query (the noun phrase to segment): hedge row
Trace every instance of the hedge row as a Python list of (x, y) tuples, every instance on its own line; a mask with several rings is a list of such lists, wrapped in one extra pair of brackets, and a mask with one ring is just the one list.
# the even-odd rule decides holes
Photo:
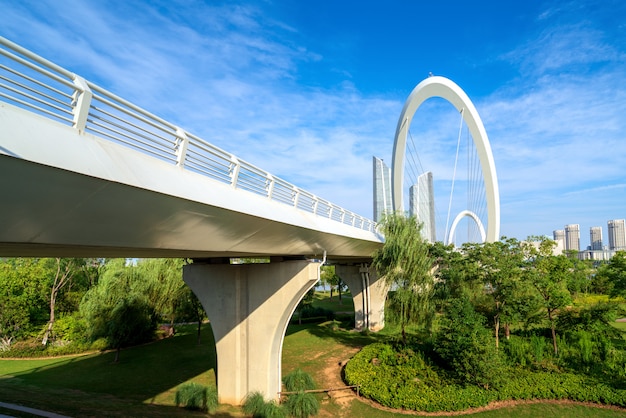
[(347, 363), (345, 370), (345, 378), (349, 385), (360, 385), (360, 394), (388, 407), (430, 412), (443, 411), (457, 411), (486, 405), (490, 402), (503, 400), (566, 399), (622, 406), (626, 406), (626, 390), (612, 387), (589, 377), (567, 373), (534, 372), (522, 369), (510, 374), (513, 376), (496, 389), (487, 390), (476, 386), (462, 386), (443, 383), (436, 370), (426, 362), (418, 351), (409, 357), (406, 349), (396, 352), (389, 344), (377, 343), (366, 347)]

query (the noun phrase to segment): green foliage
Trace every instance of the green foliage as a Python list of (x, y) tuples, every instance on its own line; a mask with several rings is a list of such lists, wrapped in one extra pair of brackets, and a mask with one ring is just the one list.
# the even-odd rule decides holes
[(497, 386), (501, 384), (506, 375), (503, 362), (500, 354), (492, 343), (492, 337), (490, 333), (484, 326), (484, 317), (477, 313), (467, 298), (450, 301), (441, 323), (437, 338), (435, 342), (435, 350), (446, 362), (451, 370), (452, 374), (458, 378), (462, 384), (474, 384), (486, 388)]
[(557, 321), (558, 327), (565, 332), (574, 333), (581, 331), (586, 331), (591, 332), (597, 336), (601, 335), (608, 338), (621, 338), (621, 332), (612, 325), (616, 319), (623, 314), (619, 304), (611, 302), (600, 302), (595, 304), (589, 305), (576, 309), (569, 309), (561, 313)]
[(284, 408), (283, 408), (274, 401), (269, 401), (264, 403), (260, 410), (253, 414), (253, 418), (285, 418), (287, 415)]
[(464, 266), (470, 279), (479, 285), (477, 294), (473, 295), (473, 302), (477, 310), (481, 309), (492, 322), (494, 327), (495, 345), (499, 346), (501, 322), (509, 323), (524, 316), (525, 306), (519, 303), (528, 291), (522, 280), (524, 272), (523, 266), (524, 256), (520, 243), (515, 239), (503, 239), (502, 241), (490, 242), (479, 244), (465, 244), (462, 251), (466, 256), (466, 262)]
[(536, 335), (532, 335), (530, 341), (531, 351), (532, 349), (533, 358), (536, 363), (540, 363), (543, 361), (547, 351), (548, 351), (548, 344), (544, 338)]
[(208, 388), (202, 385), (191, 382), (181, 385), (177, 390), (175, 396), (175, 403), (177, 407), (182, 405), (185, 409), (207, 411), (211, 412), (215, 410), (218, 404), (217, 399), (217, 391), (213, 388)]
[(63, 315), (55, 321), (53, 330), (54, 334), (58, 340), (73, 342), (81, 342), (86, 341), (87, 329), (87, 325), (84, 319), (80, 316), (78, 312), (75, 312)]
[(333, 320), (335, 317), (335, 313), (331, 310), (311, 305), (306, 305), (301, 308), (299, 313), (299, 317), (302, 321), (300, 322), (311, 322), (305, 320), (309, 319), (318, 319), (318, 322)]
[(596, 276), (598, 281), (606, 282), (610, 292), (610, 296), (614, 298), (619, 296), (626, 297), (626, 251), (618, 251), (607, 264), (603, 265), (599, 268)]
[(530, 345), (527, 339), (516, 336), (511, 336), (511, 338), (504, 341), (502, 347), (508, 358), (508, 363), (511, 365), (518, 365), (525, 367), (533, 362), (534, 358), (533, 358)]
[(254, 392), (248, 393), (246, 397), (242, 406), (243, 412), (248, 415), (253, 415), (261, 410), (265, 403), (265, 400), (262, 393), (256, 391)]
[(12, 341), (24, 336), (32, 329), (46, 322), (48, 318), (48, 296), (47, 292), (48, 284), (48, 279), (53, 273), (46, 259), (24, 258), (11, 258), (2, 260), (0, 264), (0, 341)]
[(288, 392), (293, 392), (302, 391), (315, 389), (315, 385), (313, 379), (309, 374), (298, 368), (290, 373), (284, 377), (283, 381)]
[(88, 336), (92, 341), (102, 337), (107, 339), (112, 347), (120, 349), (121, 347), (148, 341), (152, 338), (156, 325), (154, 310), (147, 299), (143, 281), (138, 280), (136, 266), (125, 266), (125, 260), (112, 260), (105, 266), (104, 273), (96, 286), (89, 290), (81, 302), (80, 311), (86, 322), (89, 332)]
[(538, 293), (550, 327), (552, 336), (554, 353), (558, 355), (558, 348), (556, 328), (556, 320), (561, 310), (570, 305), (572, 301), (572, 297), (567, 287), (568, 281), (574, 268), (572, 260), (564, 255), (552, 256), (552, 250), (556, 243), (548, 239), (543, 238), (538, 241), (536, 246), (529, 243), (524, 246), (525, 254), (527, 259), (526, 270), (527, 277)]
[(296, 418), (307, 418), (318, 413), (320, 407), (319, 402), (315, 396), (311, 393), (300, 392), (295, 394), (289, 395), (287, 400), (284, 405), (284, 406), (290, 415)]
[(182, 272), (185, 259), (159, 258), (153, 259), (145, 259), (139, 260), (136, 267), (143, 283), (147, 297), (151, 302), (156, 313), (166, 321), (171, 324), (175, 324), (179, 311), (179, 306), (183, 303), (183, 299), (188, 288), (182, 278)]
[(273, 401), (266, 402), (263, 396), (260, 392), (252, 392), (247, 395), (242, 407), (244, 413), (253, 417), (254, 418), (283, 418), (287, 415), (284, 409)]
[(622, 406), (626, 406), (626, 390), (615, 387), (595, 378), (564, 372), (559, 373), (536, 371), (517, 368), (496, 388), (487, 389), (472, 385), (461, 386), (440, 380), (436, 382), (428, 379), (422, 379), (423, 374), (413, 362), (397, 363), (392, 366), (393, 359), (401, 358), (400, 353), (387, 344), (375, 343), (365, 347), (348, 362), (345, 369), (345, 376), (349, 384), (358, 384), (362, 395), (389, 407), (431, 412), (448, 411), (458, 411), (474, 407), (484, 406), (491, 402), (507, 400), (560, 399), (570, 399), (583, 402), (603, 403)]
[(433, 261), (430, 256), (429, 246), (420, 233), (421, 228), (415, 217), (406, 217), (399, 214), (386, 215), (379, 227), (385, 236), (385, 242), (382, 248), (374, 252), (372, 265), (385, 282), (394, 292), (390, 293), (391, 302), (389, 306), (394, 310), (401, 326), (403, 341), (406, 341), (406, 326), (412, 323), (421, 324), (428, 327), (431, 323), (433, 313), (431, 301), (434, 288), (432, 272)]

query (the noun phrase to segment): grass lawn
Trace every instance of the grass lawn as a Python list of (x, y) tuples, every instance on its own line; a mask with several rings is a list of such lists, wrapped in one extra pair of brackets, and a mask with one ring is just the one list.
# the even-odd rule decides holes
[(0, 360), (0, 401), (20, 404), (35, 408), (53, 411), (72, 416), (204, 416), (174, 407), (174, 398), (176, 387), (187, 380), (206, 385), (215, 386), (215, 350), (211, 331), (207, 324), (202, 331), (202, 344), (198, 347), (194, 326), (181, 327), (176, 337), (121, 351), (119, 363), (113, 364), (114, 352), (49, 359), (25, 360)]
[[(207, 416), (199, 412), (188, 411), (174, 406), (174, 395), (178, 384), (191, 381), (210, 386), (215, 385), (215, 350), (209, 324), (203, 327), (202, 345), (196, 345), (195, 327), (180, 327), (175, 337), (139, 347), (122, 350), (119, 364), (113, 364), (114, 352), (50, 359), (26, 360), (12, 360), (0, 359), (0, 402), (14, 403), (76, 417), (182, 417)], [(298, 367), (309, 372), (320, 387), (341, 386), (339, 363), (349, 358), (363, 345), (386, 337), (385, 333), (364, 335), (356, 332), (339, 329), (332, 321), (324, 324), (292, 325), (288, 329), (283, 349), (283, 376)], [(549, 403), (522, 405), (477, 413), (472, 416), (479, 418), (548, 416), (553, 417), (596, 417), (600, 418), (623, 417), (626, 412), (578, 405), (564, 405)], [(319, 395), (322, 405), (319, 417), (368, 417), (377, 418), (406, 417), (406, 415), (377, 409), (356, 399), (347, 392), (342, 392), (347, 396), (342, 398)], [(239, 408), (221, 406), (215, 417), (244, 417)], [(0, 408), (0, 414), (22, 417), (32, 416)]]
[(342, 292), (340, 301), (337, 292), (333, 292), (333, 297), (331, 301), (330, 296), (330, 291), (316, 291), (314, 296), (313, 305), (312, 306), (330, 310), (334, 312), (354, 312), (354, 305), (351, 293), (349, 292)]

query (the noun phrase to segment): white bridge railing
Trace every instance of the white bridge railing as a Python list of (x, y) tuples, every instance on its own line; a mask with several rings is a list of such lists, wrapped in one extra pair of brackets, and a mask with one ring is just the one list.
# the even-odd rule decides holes
[(152, 114), (0, 36), (0, 99), (75, 128), (81, 133), (87, 132), (139, 151), (236, 188), (257, 194), (287, 205), (364, 230), (375, 231), (375, 222), (331, 203), (272, 175), (267, 172)]

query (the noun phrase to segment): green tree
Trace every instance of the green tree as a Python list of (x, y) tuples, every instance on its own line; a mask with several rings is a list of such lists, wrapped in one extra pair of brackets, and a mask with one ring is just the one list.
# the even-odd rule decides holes
[(176, 317), (183, 321), (192, 320), (197, 323), (197, 344), (201, 345), (201, 329), (203, 321), (206, 319), (206, 313), (200, 301), (192, 290), (187, 286), (184, 287), (183, 294), (180, 299), (180, 303), (176, 306), (177, 312)]
[(607, 283), (607, 290), (609, 291), (609, 295), (614, 298), (619, 296), (626, 297), (626, 251), (618, 251), (613, 256), (608, 263), (603, 265), (598, 269), (597, 274), (598, 280)]
[(568, 280), (573, 269), (572, 261), (566, 255), (553, 255), (553, 249), (556, 243), (550, 239), (540, 238), (525, 244), (525, 251), (528, 262), (526, 272), (529, 279), (533, 286), (539, 294), (542, 306), (546, 313), (552, 336), (554, 353), (558, 354), (556, 327), (556, 321), (559, 311), (572, 303), (571, 295), (567, 287)]
[(52, 269), (53, 273), (51, 279), (49, 294), (49, 320), (42, 339), (42, 345), (47, 345), (49, 339), (52, 333), (56, 317), (56, 306), (59, 293), (70, 284), (73, 278), (78, 271), (85, 264), (83, 259), (76, 259), (56, 258), (48, 260), (53, 265)]
[(506, 334), (507, 338), (509, 334), (509, 324), (515, 316), (515, 301), (518, 296), (519, 283), (522, 273), (523, 255), (519, 242), (515, 239), (503, 239), (502, 241), (480, 244), (471, 244), (465, 248), (465, 252), (472, 265), (474, 274), (478, 276), (488, 303), (487, 311), (493, 322), (496, 349), (499, 347), (499, 340), (501, 321), (505, 321)]
[(3, 342), (3, 346), (10, 345), (11, 341), (24, 335), (34, 327), (44, 324), (47, 319), (48, 286), (47, 281), (50, 276), (50, 271), (46, 259), (28, 258), (7, 258), (0, 261), (0, 338)]
[(484, 326), (485, 318), (475, 310), (468, 297), (464, 296), (450, 301), (446, 306), (434, 344), (435, 351), (445, 360), (453, 374), (464, 383), (474, 384), (487, 388), (499, 385), (503, 381), (505, 368), (504, 363), (495, 347), (491, 342), (491, 337), (488, 329)]
[(81, 303), (80, 310), (88, 325), (90, 339), (106, 338), (111, 346), (116, 349), (115, 363), (119, 360), (119, 355), (122, 347), (147, 341), (152, 338), (156, 324), (154, 311), (148, 302), (145, 281), (141, 280), (139, 268), (132, 266), (127, 266), (124, 259), (108, 260), (104, 267), (102, 275), (97, 285), (87, 292)]
[(314, 287), (307, 291), (307, 292), (300, 301), (295, 310), (298, 315), (298, 324), (301, 325), (302, 323), (302, 319), (303, 311), (311, 307), (314, 299), (315, 291)]
[(410, 323), (414, 323), (429, 326), (432, 312), (431, 302), (433, 291), (433, 277), (431, 273), (433, 262), (429, 253), (429, 245), (422, 237), (420, 231), (421, 227), (415, 217), (406, 217), (399, 214), (392, 214), (384, 217), (380, 225), (381, 230), (385, 237), (385, 244), (373, 254), (373, 266), (391, 290), (389, 294), (390, 307), (395, 310), (400, 323), (403, 342), (406, 343), (406, 326)]
[(568, 289), (573, 296), (576, 296), (581, 293), (588, 293), (591, 287), (591, 279), (594, 275), (595, 271), (592, 260), (579, 260), (577, 251), (574, 257), (569, 257), (572, 264), (571, 273), (567, 282)]
[(168, 321), (173, 332), (176, 317), (179, 311), (178, 306), (184, 302), (185, 294), (187, 287), (182, 278), (182, 273), (183, 265), (187, 262), (183, 259), (161, 258), (155, 259), (142, 259), (136, 264), (140, 275), (145, 282), (149, 298), (156, 312), (162, 317)]
[(330, 288), (330, 299), (332, 302), (333, 294), (333, 290), (336, 289), (338, 294), (338, 298), (341, 305), (342, 299), (342, 291), (346, 286), (342, 280), (335, 272), (335, 266), (322, 266), (320, 276), (323, 283), (328, 283)]

